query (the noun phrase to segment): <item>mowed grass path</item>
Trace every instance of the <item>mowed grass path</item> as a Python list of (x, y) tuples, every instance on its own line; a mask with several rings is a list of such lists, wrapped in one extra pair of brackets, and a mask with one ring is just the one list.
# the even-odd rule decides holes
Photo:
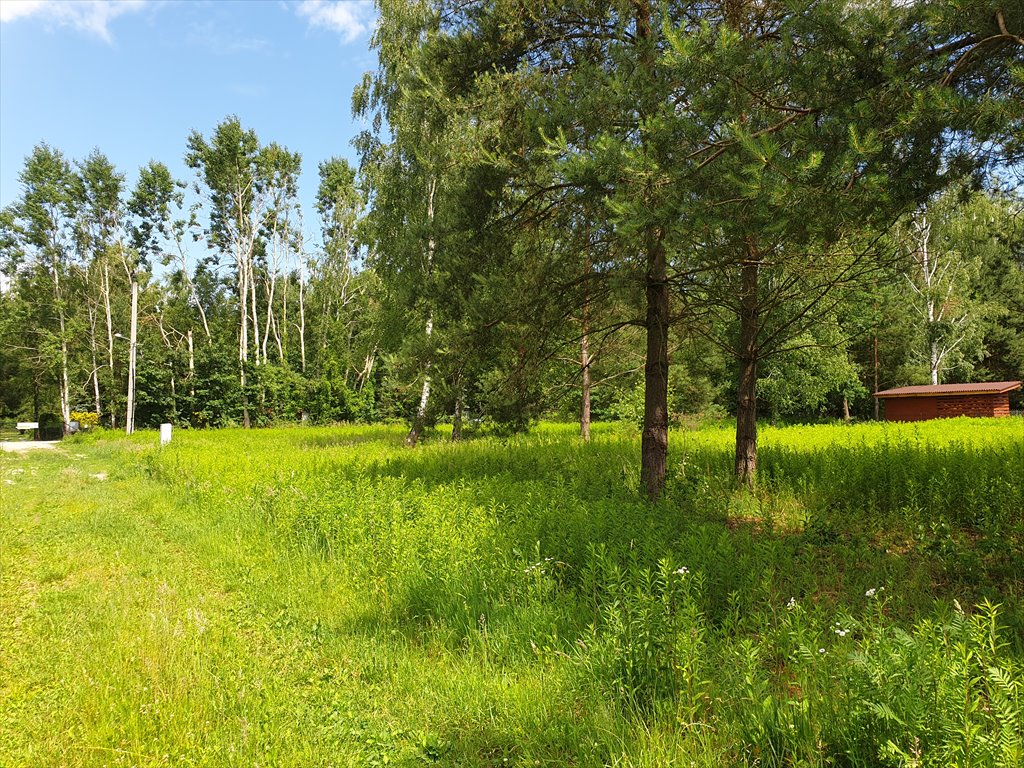
[[(283, 551), (261, 531), (181, 503), (169, 487), (139, 472), (130, 449), (69, 445), (65, 451), (0, 457), (0, 766), (322, 765), (375, 764), (406, 741), (415, 752), (423, 747), (394, 726), (378, 690), (397, 674), (416, 687), (417, 676), (405, 677), (402, 643), (389, 648), (386, 638), (362, 639), (345, 634), (322, 638), (313, 620), (302, 622), (280, 602), (285, 594), (312, 613), (319, 604), (351, 596), (333, 594), (329, 574), (320, 572), (315, 561)], [(437, 677), (431, 684), (445, 687), (445, 660), (435, 658)], [(415, 703), (429, 709), (429, 699)]]
[(440, 436), (413, 451), (403, 448), (401, 427), (182, 432), (161, 452), (154, 433), (65, 443), (57, 452), (0, 455), (0, 766), (259, 766), (440, 765), (521, 766), (913, 765), (1015, 766), (1024, 754), (1023, 478), (1023, 422), (959, 420), (923, 429), (879, 426), (765, 430), (762, 488), (756, 496), (732, 490), (728, 432), (674, 434), (669, 493), (654, 507), (637, 496), (636, 438), (601, 427), (593, 445), (583, 446), (568, 427), (542, 426), (531, 437), (450, 445)]

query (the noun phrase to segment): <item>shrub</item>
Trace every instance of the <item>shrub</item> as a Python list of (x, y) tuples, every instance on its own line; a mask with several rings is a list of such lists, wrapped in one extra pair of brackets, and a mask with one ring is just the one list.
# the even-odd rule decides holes
[(71, 411), (70, 414), (70, 419), (73, 421), (77, 421), (82, 429), (87, 429), (97, 427), (99, 424), (99, 415), (93, 412)]

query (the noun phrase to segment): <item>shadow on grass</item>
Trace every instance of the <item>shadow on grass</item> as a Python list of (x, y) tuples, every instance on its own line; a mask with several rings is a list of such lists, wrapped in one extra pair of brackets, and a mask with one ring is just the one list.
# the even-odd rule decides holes
[[(1020, 524), (1008, 527), (1002, 516), (989, 528), (963, 524), (955, 515), (906, 506), (882, 509), (876, 488), (873, 506), (860, 509), (849, 485), (841, 499), (827, 485), (842, 457), (807, 454), (805, 482), (788, 485), (785, 478), (794, 474), (792, 457), (784, 453), (782, 464), (766, 450), (766, 483), (757, 493), (735, 490), (729, 473), (730, 451), (716, 447), (671, 454), (669, 484), (664, 499), (653, 505), (637, 494), (636, 441), (617, 440), (587, 444), (566, 441), (538, 442), (510, 440), (449, 446), (434, 444), (417, 451), (403, 451), (365, 466), (368, 479), (401, 479), (413, 493), (444, 491), (447, 502), (488, 508), (498, 524), (483, 544), (479, 570), (494, 582), (500, 569), (525, 568), (548, 557), (562, 566), (553, 579), (559, 592), (581, 600), (594, 586), (587, 574), (594, 567), (595, 551), (624, 569), (652, 569), (664, 558), (705, 575), (704, 611), (712, 625), (725, 626), (739, 614), (756, 615), (781, 608), (791, 596), (828, 612), (863, 603), (867, 591), (888, 585), (892, 618), (910, 622), (929, 611), (934, 601), (957, 600), (968, 607), (985, 599), (1009, 604), (1004, 620), (1024, 630), (1024, 610), (1013, 596), (1024, 593), (1024, 551)], [(433, 631), (445, 625), (460, 642), (474, 631), (474, 616), (494, 611), (504, 596), (477, 594), (460, 573), (438, 574), (431, 587), (412, 586), (395, 592), (383, 623)], [(900, 472), (923, 483), (934, 461), (929, 461)], [(416, 536), (415, 512), (409, 523), (409, 535)], [(825, 460), (825, 470), (813, 465)]]

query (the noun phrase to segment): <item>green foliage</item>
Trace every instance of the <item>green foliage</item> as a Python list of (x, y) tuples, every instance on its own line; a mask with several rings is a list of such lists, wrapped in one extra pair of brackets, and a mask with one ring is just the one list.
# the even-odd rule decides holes
[(861, 382), (858, 369), (851, 361), (834, 325), (829, 332), (818, 334), (818, 338), (809, 333), (791, 340), (792, 352), (771, 359), (763, 366), (762, 377), (758, 381), (758, 393), (766, 405), (768, 413), (774, 416), (786, 416), (821, 417), (831, 410), (831, 416), (840, 416), (834, 400), (844, 397), (853, 400), (867, 397), (868, 392)]
[(926, 766), (972, 765), (1011, 766), (1024, 759), (1022, 672), (1020, 659), (1004, 655), (1007, 645), (999, 625), (999, 606), (984, 602), (969, 616), (957, 604), (949, 616), (920, 623), (909, 632), (897, 627), (866, 626), (864, 638), (837, 677), (836, 684), (854, 704), (854, 714), (844, 726), (850, 736), (870, 737), (870, 755), (895, 766), (916, 763)]
[(298, 422), (301, 417), (301, 410), (307, 401), (307, 382), (301, 375), (284, 366), (267, 363), (259, 366), (248, 367), (248, 380), (251, 391), (250, 399), (259, 403), (255, 423), (261, 425), (280, 423)]
[(314, 424), (324, 424), (340, 422), (352, 422), (371, 423), (377, 419), (377, 406), (373, 387), (371, 383), (358, 390), (352, 390), (345, 379), (341, 377), (336, 364), (328, 364), (321, 376), (308, 382), (301, 403), (302, 407), (307, 409), (309, 417)]
[(687, 707), (699, 706), (699, 698), (707, 686), (704, 649), (706, 631), (702, 609), (704, 598), (704, 576), (663, 558), (653, 569), (633, 562), (624, 566), (600, 548), (593, 552), (582, 577), (580, 591), (591, 596), (600, 607), (600, 617), (580, 642), (577, 658), (588, 683), (597, 686), (603, 695), (621, 704), (626, 712), (650, 715), (660, 700), (673, 700), (685, 694)]

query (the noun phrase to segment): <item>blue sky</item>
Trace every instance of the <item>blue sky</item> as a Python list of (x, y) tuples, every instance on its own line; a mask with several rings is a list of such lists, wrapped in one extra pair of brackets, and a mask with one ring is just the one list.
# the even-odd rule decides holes
[(361, 127), (350, 115), (351, 93), (365, 71), (376, 68), (375, 54), (368, 49), (374, 14), (372, 3), (355, 0), (217, 0), (202, 2), (163, 0), (0, 0), (0, 207), (10, 204), (20, 193), (18, 175), (31, 148), (43, 140), (72, 159), (82, 159), (96, 146), (134, 183), (138, 168), (153, 159), (164, 161), (178, 178), (193, 180), (182, 160), (187, 137), (194, 128), (208, 136), (222, 118), (233, 113), (265, 143), (276, 141), (303, 155), (300, 193), (308, 232), (316, 230), (313, 202), (317, 181), (317, 163), (334, 155), (355, 159), (350, 142)]

